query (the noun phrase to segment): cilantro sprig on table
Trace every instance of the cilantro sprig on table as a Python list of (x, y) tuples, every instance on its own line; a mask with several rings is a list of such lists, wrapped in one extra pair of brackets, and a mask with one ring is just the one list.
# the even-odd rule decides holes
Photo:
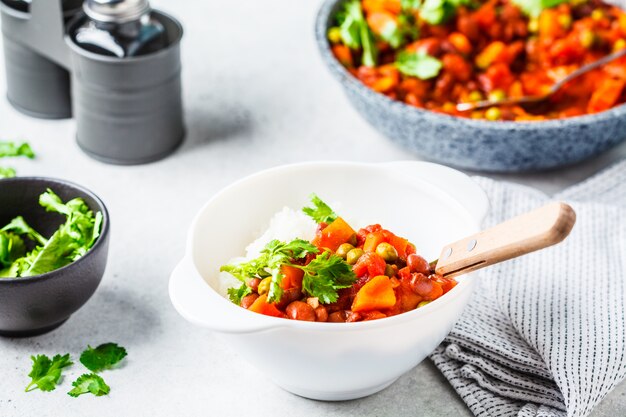
[[(23, 156), (32, 159), (36, 156), (29, 144), (25, 142), (20, 144), (17, 144), (13, 142), (0, 141), (0, 158), (7, 157), (18, 157)], [(0, 167), (0, 178), (8, 178), (15, 177), (16, 172), (13, 168), (7, 167)]]
[(93, 372), (102, 372), (100, 371), (111, 369), (127, 356), (127, 352), (126, 349), (114, 343), (105, 343), (93, 348), (90, 346), (81, 354), (80, 361), (86, 368)]
[(110, 388), (100, 376), (94, 373), (89, 374), (84, 374), (80, 376), (77, 380), (72, 383), (73, 389), (68, 392), (68, 396), (77, 397), (83, 394), (91, 393), (95, 396), (101, 396), (106, 395), (110, 392)]
[(31, 371), (28, 375), (31, 379), (31, 382), (26, 386), (25, 391), (29, 392), (35, 389), (38, 389), (42, 391), (50, 391), (54, 390), (61, 377), (63, 369), (71, 365), (72, 365), (69, 354), (63, 355), (56, 354), (51, 360), (48, 356), (44, 355), (30, 356), (33, 363)]
[[(97, 373), (107, 369), (111, 369), (127, 356), (126, 349), (114, 343), (104, 343), (95, 348), (89, 347), (80, 355), (80, 362), (92, 372), (83, 374), (72, 383), (73, 389), (68, 392), (70, 396), (77, 397), (83, 394), (91, 393), (95, 396), (107, 395), (111, 389)], [(53, 391), (60, 381), (63, 369), (73, 365), (69, 354), (61, 355), (56, 354), (52, 359), (45, 355), (30, 356), (33, 362), (32, 368), (28, 376), (32, 379), (26, 387), (24, 391), (28, 392), (38, 389), (42, 391)]]

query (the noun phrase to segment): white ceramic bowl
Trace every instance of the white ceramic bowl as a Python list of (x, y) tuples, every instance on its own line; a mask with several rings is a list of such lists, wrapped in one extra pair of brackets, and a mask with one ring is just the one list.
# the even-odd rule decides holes
[(308, 197), (313, 191), (329, 202), (342, 202), (340, 213), (349, 218), (375, 222), (410, 240), (427, 259), (435, 259), (444, 245), (477, 231), (488, 208), (488, 201), (483, 191), (466, 175), (444, 166), (421, 162), (401, 162), (382, 164), (370, 164), (335, 162), (319, 162), (284, 166), (261, 172), (234, 183), (213, 197), (199, 212), (189, 230), (186, 255), (171, 274), (169, 290), (173, 305), (184, 318), (195, 324), (215, 331), (277, 384), (290, 392), (309, 398), (324, 400), (344, 400), (367, 396), (386, 387), (425, 358), (444, 339), (470, 299), (476, 280), (471, 274), (463, 277), (455, 288), (436, 301), (414, 311), (379, 320), (353, 323), (322, 323), (297, 321), (271, 317), (251, 312), (233, 304), (217, 292), (219, 267), (233, 258), (243, 255), (246, 246), (260, 235), (275, 212), (287, 206), (297, 209), (308, 203)]

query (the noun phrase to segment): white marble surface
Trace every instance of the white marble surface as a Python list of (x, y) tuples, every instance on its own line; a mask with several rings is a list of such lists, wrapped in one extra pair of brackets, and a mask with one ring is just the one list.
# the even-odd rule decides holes
[[(313, 39), (313, 19), (319, 0), (238, 1), (196, 0), (154, 0), (154, 4), (182, 19), (187, 29), (183, 46), (185, 96), (188, 139), (174, 155), (157, 163), (132, 167), (109, 166), (92, 160), (80, 152), (74, 141), (74, 121), (45, 121), (28, 118), (14, 111), (4, 99), (0, 99), (0, 138), (30, 141), (37, 153), (38, 159), (2, 161), (16, 167), (19, 175), (43, 175), (70, 179), (93, 189), (108, 205), (112, 219), (110, 258), (105, 278), (95, 296), (61, 328), (49, 334), (31, 339), (0, 339), (0, 417), (95, 416), (303, 415), (346, 416), (471, 416), (465, 405), (430, 363), (422, 363), (385, 391), (366, 399), (340, 403), (324, 403), (299, 398), (277, 388), (209, 332), (193, 327), (176, 314), (168, 299), (167, 288), (169, 273), (182, 254), (186, 229), (196, 211), (214, 193), (232, 181), (263, 168), (304, 160), (341, 159), (360, 161), (385, 161), (412, 158), (371, 129), (352, 109), (319, 59)], [(95, 398), (87, 395), (75, 400), (66, 395), (72, 380), (82, 372), (81, 365), (71, 368), (59, 389), (50, 393), (24, 393), (32, 353), (72, 353), (74, 359), (86, 345), (114, 341), (126, 346), (130, 354), (123, 368), (103, 374), (112, 389), (109, 397)], [(584, 165), (542, 174), (498, 176), (553, 192), (578, 181), (625, 155), (626, 145)], [(626, 384), (622, 384), (594, 412), (593, 417), (623, 415), (626, 408)], [(0, 85), (4, 86), (4, 73), (1, 69)]]

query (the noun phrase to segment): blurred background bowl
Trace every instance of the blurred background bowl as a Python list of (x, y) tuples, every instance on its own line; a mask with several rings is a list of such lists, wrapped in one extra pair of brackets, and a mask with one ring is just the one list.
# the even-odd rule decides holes
[(626, 105), (621, 105), (600, 113), (564, 119), (533, 122), (490, 121), (469, 119), (451, 116), (417, 108), (389, 98), (368, 88), (346, 70), (333, 56), (327, 37), (328, 29), (334, 25), (333, 17), (344, 0), (326, 0), (319, 11), (315, 28), (317, 42), (324, 62), (342, 86), (346, 95), (354, 107), (369, 124), (393, 141), (413, 153), (429, 160), (467, 169), (494, 172), (518, 172), (543, 170), (573, 164), (597, 155), (626, 140)]
[(62, 324), (90, 298), (96, 290), (103, 276), (107, 260), (109, 237), (109, 216), (104, 203), (92, 192), (80, 186), (63, 180), (33, 177), (20, 177), (0, 180), (0, 227), (8, 223), (16, 216), (23, 216), (30, 225), (46, 237), (51, 236), (65, 220), (64, 216), (57, 213), (46, 212), (38, 203), (40, 195), (50, 188), (64, 201), (80, 196), (94, 213), (100, 211), (104, 217), (100, 236), (90, 250), (78, 260), (57, 270), (31, 277), (9, 278), (0, 278), (0, 335), (11, 337), (31, 336), (44, 333), (54, 329)]

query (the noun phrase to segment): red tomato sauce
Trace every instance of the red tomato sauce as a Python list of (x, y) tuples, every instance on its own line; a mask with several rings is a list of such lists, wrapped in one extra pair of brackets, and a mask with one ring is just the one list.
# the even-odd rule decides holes
[[(626, 47), (626, 13), (621, 9), (597, 0), (568, 2), (542, 10), (538, 16), (532, 18), (511, 0), (478, 0), (454, 9), (453, 15), (440, 24), (429, 24), (419, 11), (407, 11), (400, 0), (361, 0), (361, 10), (374, 40), (377, 60), (375, 65), (365, 65), (362, 56), (363, 48), (346, 46), (338, 27), (330, 29), (329, 38), (334, 55), (355, 77), (368, 87), (390, 98), (416, 107), (460, 117), (493, 120), (530, 121), (564, 118), (601, 112), (626, 102), (626, 57), (616, 60), (569, 83), (548, 101), (536, 107), (513, 105), (491, 107), (485, 110), (458, 111), (455, 104), (482, 100), (545, 94), (553, 84), (581, 66)], [(441, 68), (435, 76), (422, 78), (402, 73), (397, 64), (399, 53), (424, 53), (438, 60)], [(392, 47), (389, 35), (391, 29), (402, 27), (408, 35), (402, 35), (402, 44)]]

